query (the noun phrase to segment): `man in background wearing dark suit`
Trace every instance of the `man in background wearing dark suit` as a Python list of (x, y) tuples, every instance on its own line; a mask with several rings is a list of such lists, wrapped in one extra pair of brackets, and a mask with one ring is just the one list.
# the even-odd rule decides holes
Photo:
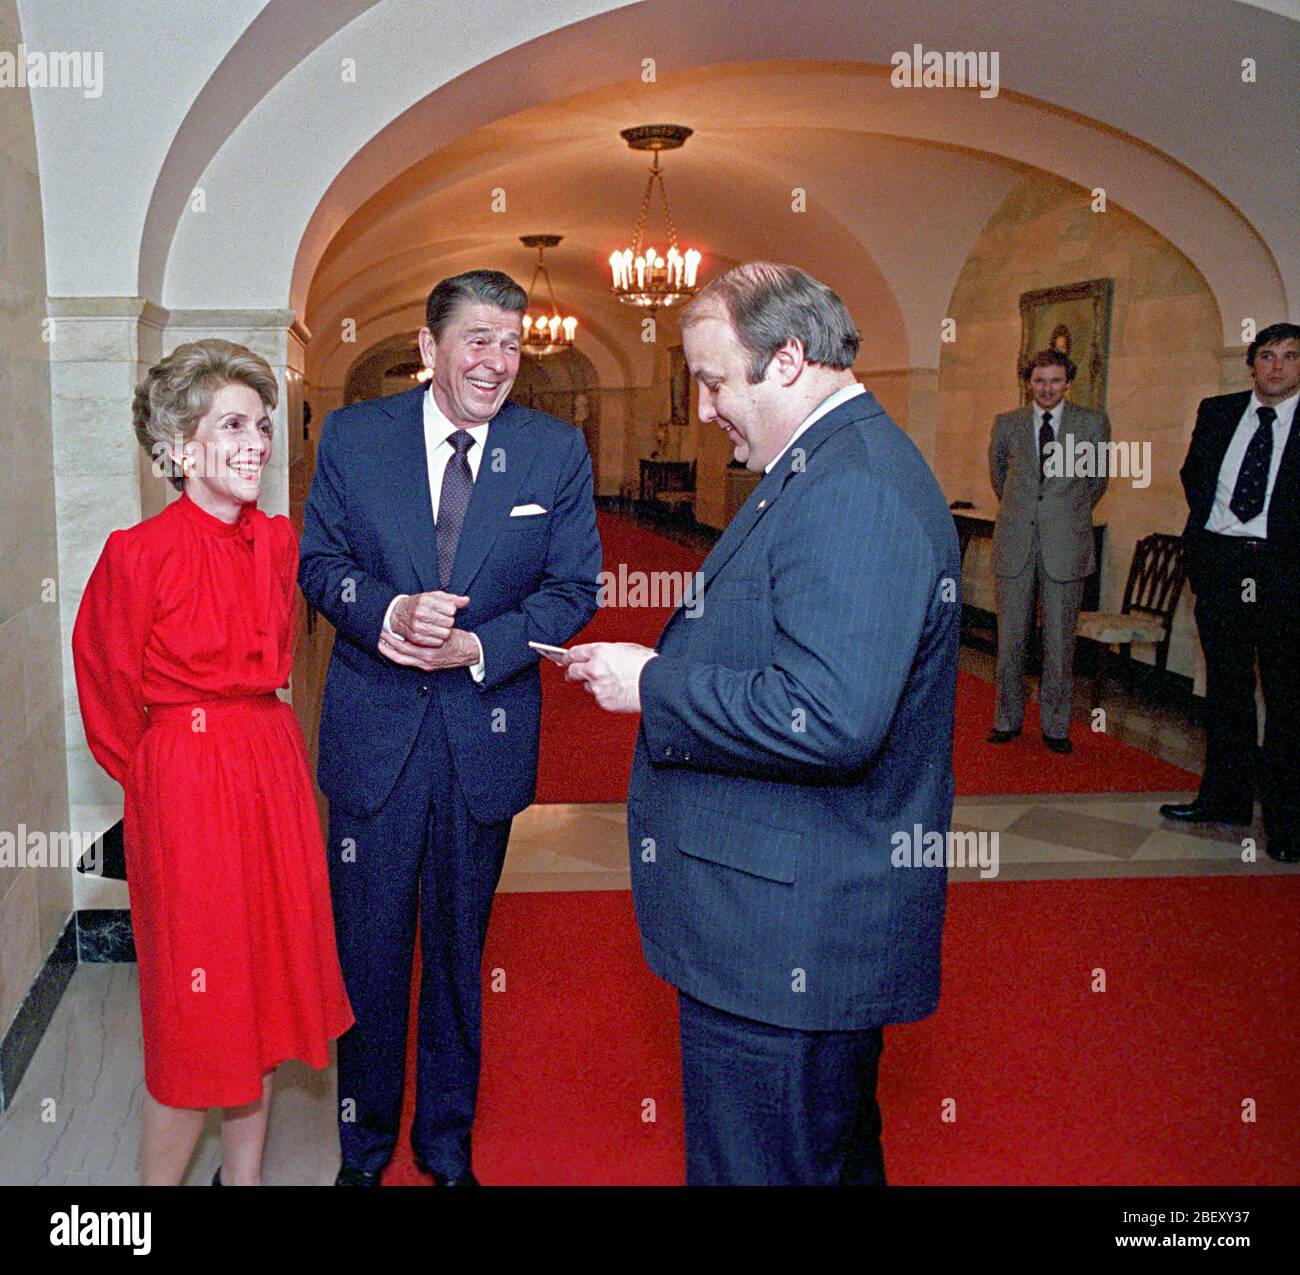
[(755, 263), (736, 267), (704, 289), (681, 316), (686, 360), (700, 387), (699, 418), (725, 429), (737, 460), (764, 477), (704, 561), (691, 606), (677, 609), (654, 650), (628, 643), (578, 645), (568, 671), (607, 709), (643, 714), (627, 801), (632, 883), (644, 953), (651, 968), (679, 990), (689, 1184), (879, 1184), (885, 1181), (876, 1090), (883, 1024), (921, 1019), (936, 1008), (946, 880), (944, 852), (953, 798), (952, 737), (960, 611), (958, 543), (944, 498), (922, 455), (851, 374), (860, 339), (839, 296), (795, 267)]
[[(1035, 354), (1021, 373), (1030, 390), (1032, 404), (996, 417), (989, 448), (990, 481), (1000, 503), (991, 547), (997, 599), (996, 711), (988, 742), (1003, 745), (1021, 734), (1024, 713), (1026, 648), (1041, 605), (1043, 664), (1040, 686), (1040, 723), (1043, 742), (1055, 753), (1068, 754), (1077, 622), (1086, 579), (1097, 567), (1091, 512), (1106, 490), (1110, 420), (1104, 415), (1065, 401), (1076, 370), (1068, 356), (1053, 348)], [(1092, 456), (1091, 474), (1077, 476), (1067, 471), (1064, 460), (1082, 453)]]
[(1190, 510), (1182, 543), (1187, 577), (1196, 595), (1195, 616), (1206, 663), (1206, 758), (1199, 794), (1192, 803), (1162, 805), (1162, 816), (1181, 821), (1249, 824), (1252, 820), (1257, 767), (1256, 660), (1267, 717), (1259, 784), (1269, 855), (1280, 862), (1300, 863), (1300, 644), (1295, 615), (1300, 592), (1300, 444), (1294, 418), (1300, 391), (1300, 326), (1282, 322), (1261, 330), (1246, 352), (1255, 389), (1202, 400), (1181, 478)]
[(501, 874), (512, 817), (533, 801), (536, 780), (541, 697), (537, 655), (527, 643), (562, 644), (596, 613), (601, 551), (595, 520), (591, 463), (581, 432), (564, 422), (506, 401), (519, 367), (524, 290), (500, 271), (472, 271), (440, 282), (429, 295), (418, 347), (433, 375), (428, 388), (350, 405), (326, 419), (304, 520), (299, 578), (304, 593), (337, 629), (322, 708), (318, 781), (330, 802), (329, 861), (340, 960), (357, 1024), (338, 1042), (341, 1162), (337, 1185), (375, 1186), (398, 1138), (405, 1067), (409, 988), (418, 915), (421, 959), (413, 1146), (417, 1165), (440, 1185), (477, 1185), (471, 1166), (471, 1133), (479, 1081), (482, 954), (493, 894)]

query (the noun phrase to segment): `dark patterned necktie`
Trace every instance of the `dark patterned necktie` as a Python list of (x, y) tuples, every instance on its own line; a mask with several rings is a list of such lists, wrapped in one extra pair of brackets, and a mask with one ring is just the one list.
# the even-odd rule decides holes
[(468, 452), (475, 440), (466, 430), (458, 429), (447, 439), (455, 451), (444, 469), (436, 529), (436, 540), (440, 582), (444, 589), (448, 586), (467, 508), (473, 488), (473, 476), (468, 460)]
[(1273, 448), (1272, 424), (1277, 414), (1272, 407), (1262, 406), (1256, 410), (1259, 424), (1245, 451), (1229, 506), (1231, 510), (1242, 523), (1249, 522), (1260, 514), (1264, 508)]
[(1054, 442), (1054, 432), (1051, 425), (1051, 412), (1046, 410), (1043, 414), (1039, 432), (1039, 453), (1040, 483), (1047, 479), (1046, 466), (1049, 446)]

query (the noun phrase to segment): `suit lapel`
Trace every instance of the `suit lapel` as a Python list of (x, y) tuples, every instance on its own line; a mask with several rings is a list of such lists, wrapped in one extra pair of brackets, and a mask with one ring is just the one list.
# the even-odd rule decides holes
[(422, 591), (436, 590), (439, 586), (435, 532), (432, 510), (423, 422), (423, 386), (394, 397), (387, 409), (397, 422), (393, 434), (394, 460), (389, 477), (391, 505)]
[[(1234, 394), (1219, 417), (1219, 427), (1214, 435), (1207, 472), (1211, 475), (1211, 500), (1213, 496), (1219, 473), (1236, 430), (1250, 402), (1252, 391), (1247, 391), (1238, 395)], [(1294, 421), (1291, 434), (1294, 436)]]
[(1014, 444), (1020, 451), (1026, 474), (1036, 481), (1039, 470), (1039, 463), (1035, 419), (1032, 406), (1018, 409), (1017, 420), (1015, 427), (1016, 437)]
[(1270, 509), (1276, 508), (1279, 492), (1286, 492), (1300, 480), (1300, 425), (1300, 404), (1293, 415), (1287, 441), (1283, 451), (1270, 503)]
[(1082, 432), (1075, 433), (1080, 424), (1077, 407), (1067, 400), (1063, 400), (1057, 415), (1055, 438), (1060, 447), (1057, 463), (1061, 471), (1053, 478), (1046, 480), (1054, 485), (1069, 487), (1077, 480), (1069, 475), (1074, 472), (1072, 467), (1078, 463), (1079, 457), (1075, 450), (1080, 441), (1091, 442)]
[(789, 475), (789, 464), (780, 464), (766, 474), (730, 522), (700, 567), (700, 587), (706, 586), (718, 573), (744, 541), (759, 520), (774, 503)]
[(798, 449), (803, 455), (802, 468), (807, 468), (815, 451), (841, 427), (882, 411), (870, 391), (841, 404), (799, 437), (796, 443), (763, 478), (742, 507), (734, 516), (701, 566), (697, 580), (669, 619), (660, 639), (661, 644), (676, 620), (688, 607), (697, 603), (702, 592), (734, 555), (760, 520), (774, 505), (792, 476), (798, 472), (794, 467), (793, 453)]
[(448, 587), (450, 592), (466, 594), (475, 576), (482, 566), (497, 536), (506, 525), (514, 499), (531, 468), (536, 442), (524, 423), (524, 410), (507, 402), (490, 424), (485, 441), (485, 453), (481, 460), (466, 513)]

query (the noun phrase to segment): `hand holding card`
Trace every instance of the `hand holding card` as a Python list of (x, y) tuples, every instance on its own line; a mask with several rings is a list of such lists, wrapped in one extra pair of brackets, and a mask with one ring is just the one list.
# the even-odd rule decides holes
[(528, 645), (553, 662), (562, 667), (567, 667), (572, 661), (572, 656), (570, 652), (562, 647), (529, 641)]

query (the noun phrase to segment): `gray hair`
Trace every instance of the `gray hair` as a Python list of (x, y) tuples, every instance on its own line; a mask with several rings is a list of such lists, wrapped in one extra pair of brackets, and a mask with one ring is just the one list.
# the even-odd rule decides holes
[(493, 270), (475, 270), (444, 279), (433, 288), (426, 301), (426, 324), (436, 341), (440, 339), (462, 302), (483, 302), (522, 316), (527, 311), (528, 297), (524, 289), (505, 273)]
[(274, 412), (278, 401), (278, 386), (269, 362), (246, 347), (221, 339), (213, 338), (180, 345), (151, 369), (135, 390), (132, 410), (134, 431), (138, 440), (176, 489), (183, 488), (183, 477), (169, 448), (191, 437), (220, 387), (232, 383), (245, 384), (259, 395), (269, 414)]
[(681, 329), (721, 313), (729, 322), (748, 357), (747, 377), (750, 384), (761, 382), (772, 357), (792, 338), (801, 344), (807, 362), (839, 369), (852, 368), (862, 340), (843, 302), (835, 292), (796, 266), (763, 262), (740, 264), (707, 284), (681, 312)]

